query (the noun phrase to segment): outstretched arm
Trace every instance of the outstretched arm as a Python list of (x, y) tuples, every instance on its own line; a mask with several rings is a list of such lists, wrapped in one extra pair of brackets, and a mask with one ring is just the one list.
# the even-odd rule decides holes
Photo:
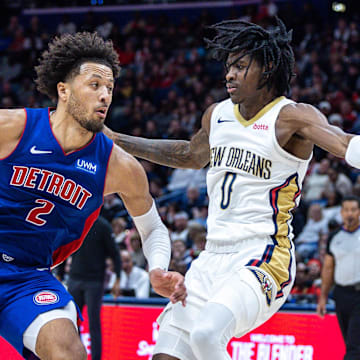
[(163, 165), (176, 168), (193, 168), (198, 169), (204, 167), (209, 161), (210, 156), (209, 141), (209, 134), (211, 113), (216, 104), (212, 104), (205, 112), (202, 118), (202, 128), (192, 137), (190, 141), (178, 140), (155, 140), (142, 138), (116, 133), (105, 127), (104, 133), (127, 152), (137, 157), (141, 158)]
[(280, 145), (283, 146), (289, 141), (290, 137), (296, 134), (338, 157), (344, 158), (350, 141), (355, 136), (344, 132), (344, 131), (338, 127), (330, 125), (324, 115), (314, 107), (309, 104), (290, 104), (283, 108), (280, 113), (280, 122), (277, 128), (277, 137), (280, 137)]

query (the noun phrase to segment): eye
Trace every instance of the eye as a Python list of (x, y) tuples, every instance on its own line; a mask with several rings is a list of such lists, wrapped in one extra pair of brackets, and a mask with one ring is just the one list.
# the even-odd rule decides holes
[(236, 68), (240, 70), (244, 68), (244, 66), (239, 64), (236, 64)]
[(108, 86), (110, 87), (107, 87), (109, 92), (112, 92), (113, 91), (113, 87), (112, 86)]
[(99, 87), (98, 86), (98, 83), (96, 82), (92, 82), (90, 85), (95, 88)]

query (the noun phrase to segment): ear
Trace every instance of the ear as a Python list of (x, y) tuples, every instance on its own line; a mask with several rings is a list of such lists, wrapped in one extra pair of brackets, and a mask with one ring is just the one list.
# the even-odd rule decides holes
[(68, 99), (70, 92), (70, 90), (68, 84), (63, 82), (59, 82), (57, 85), (58, 98), (62, 100), (60, 101), (66, 102)]

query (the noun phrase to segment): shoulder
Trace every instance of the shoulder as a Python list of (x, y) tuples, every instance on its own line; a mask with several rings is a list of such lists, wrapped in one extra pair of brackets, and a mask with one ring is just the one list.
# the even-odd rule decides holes
[(329, 235), (327, 243), (327, 254), (332, 255), (330, 256), (334, 256), (332, 252), (331, 253), (331, 248), (330, 248), (334, 238), (342, 231), (342, 228), (340, 228), (336, 230), (329, 234)]
[(210, 133), (210, 129), (211, 117), (213, 112), (215, 108), (219, 103), (214, 103), (210, 105), (205, 111), (202, 118), (202, 127), (207, 133), (208, 134)]
[(24, 109), (10, 110), (0, 109), (0, 158), (6, 157), (8, 155), (12, 152), (22, 135), (25, 127), (26, 121), (26, 113)]
[(304, 103), (298, 103), (295, 102), (284, 105), (281, 109), (279, 115), (279, 119), (287, 121), (295, 120), (306, 121), (318, 119), (327, 122), (326, 118), (317, 108), (312, 105)]
[(26, 113), (25, 109), (0, 109), (0, 126), (1, 132), (6, 131), (12, 130), (13, 129), (18, 131), (20, 135), (25, 125), (26, 119)]

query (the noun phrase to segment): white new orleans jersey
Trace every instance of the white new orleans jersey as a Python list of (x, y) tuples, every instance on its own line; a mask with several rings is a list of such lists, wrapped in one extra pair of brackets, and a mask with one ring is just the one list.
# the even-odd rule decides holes
[(238, 105), (234, 105), (230, 99), (220, 102), (214, 109), (212, 114), (209, 140), (211, 149), (210, 168), (207, 175), (207, 185), (209, 197), (208, 232), (207, 250), (212, 251), (229, 252), (236, 251), (238, 243), (243, 239), (270, 236), (274, 245), (289, 249), (291, 245), (292, 234), (291, 221), (292, 217), (290, 212), (298, 203), (302, 182), (310, 159), (306, 160), (300, 159), (292, 155), (281, 148), (277, 141), (275, 131), (275, 123), (281, 108), (293, 101), (283, 97), (279, 97), (267, 105), (253, 118), (247, 121), (240, 114)]

